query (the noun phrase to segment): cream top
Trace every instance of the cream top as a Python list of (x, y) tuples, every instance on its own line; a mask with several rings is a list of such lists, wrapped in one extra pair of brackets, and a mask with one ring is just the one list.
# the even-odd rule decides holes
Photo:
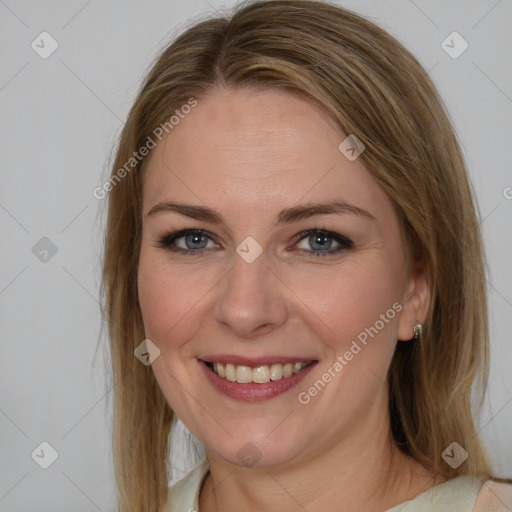
[[(512, 512), (512, 484), (499, 483), (489, 480), (483, 483), (476, 477), (460, 476), (432, 487), (411, 500), (402, 503), (384, 512)], [(199, 492), (209, 470), (209, 465), (207, 459), (206, 458), (170, 488), (169, 498), (164, 507), (162, 512), (197, 512)]]

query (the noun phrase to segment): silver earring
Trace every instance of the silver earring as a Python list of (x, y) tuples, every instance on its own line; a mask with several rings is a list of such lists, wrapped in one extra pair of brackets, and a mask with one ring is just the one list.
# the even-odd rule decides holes
[(418, 322), (413, 326), (414, 336), (413, 340), (417, 340), (421, 337), (422, 333), (422, 324)]

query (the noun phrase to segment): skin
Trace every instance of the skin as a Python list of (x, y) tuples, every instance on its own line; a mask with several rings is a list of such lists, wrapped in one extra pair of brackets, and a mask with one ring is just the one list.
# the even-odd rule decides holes
[[(367, 171), (361, 158), (350, 162), (337, 148), (346, 137), (315, 104), (289, 92), (221, 89), (205, 97), (153, 150), (143, 181), (143, 231), (138, 278), (139, 296), (147, 337), (162, 351), (152, 366), (161, 389), (173, 410), (205, 448), (211, 469), (200, 492), (200, 512), (227, 510), (295, 511), (301, 506), (309, 512), (345, 511), (381, 511), (413, 498), (438, 482), (423, 466), (404, 454), (391, 442), (386, 377), (396, 342), (413, 338), (413, 324), (426, 318), (429, 290), (423, 275), (407, 276), (406, 261), (398, 221), (389, 199)], [(211, 353), (252, 356), (285, 355), (318, 360), (317, 366), (297, 387), (268, 401), (244, 402), (223, 396), (208, 383), (196, 359)], [(397, 301), (403, 307), (308, 404), (301, 404), (296, 397), (315, 383), (350, 346), (360, 332), (374, 324)], [(303, 203), (341, 200), (370, 212), (374, 221), (351, 213), (321, 215), (274, 227), (273, 220), (280, 210)], [(203, 255), (182, 255), (158, 246), (158, 240), (169, 232), (200, 227), (211, 235)], [(158, 202), (175, 201), (213, 208), (224, 217), (225, 225), (199, 221), (171, 212), (148, 213)], [(305, 237), (300, 240), (296, 235), (316, 227), (348, 237), (354, 244), (340, 253), (315, 257), (314, 252), (323, 252)], [(247, 236), (253, 237), (264, 251), (253, 263), (247, 263), (235, 250)], [(236, 454), (248, 441), (257, 447), (261, 458), (251, 467), (244, 466)], [(175, 241), (181, 248), (195, 248), (183, 238)], [(333, 238), (323, 253), (340, 246)]]

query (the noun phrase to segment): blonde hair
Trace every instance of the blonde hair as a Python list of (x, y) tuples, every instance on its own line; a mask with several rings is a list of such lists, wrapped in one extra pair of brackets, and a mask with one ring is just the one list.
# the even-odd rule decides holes
[[(231, 16), (208, 19), (191, 26), (161, 53), (144, 81), (121, 135), (112, 172), (112, 179), (126, 163), (181, 106), (220, 88), (276, 88), (303, 95), (322, 107), (345, 134), (354, 134), (367, 146), (360, 158), (391, 200), (402, 228), (411, 272), (425, 272), (431, 289), (431, 303), (420, 341), (398, 343), (389, 372), (389, 406), (393, 439), (404, 452), (447, 479), (463, 474), (489, 478), (491, 470), (474, 425), (471, 409), (471, 387), (477, 381), (481, 407), (488, 376), (488, 327), (484, 256), (472, 192), (459, 145), (441, 99), (423, 67), (401, 44), (378, 26), (351, 12), (328, 3), (303, 0), (272, 0), (245, 3), (235, 8)], [(142, 177), (148, 157), (139, 160), (110, 187), (102, 283), (105, 319), (108, 324), (114, 383), (114, 458), (121, 512), (158, 512), (166, 500), (168, 487), (169, 437), (174, 418), (150, 367), (142, 364), (134, 357), (134, 349), (145, 337), (137, 290), (137, 272), (141, 238)], [(465, 463), (453, 469), (441, 459), (443, 450), (455, 440), (470, 454)]]

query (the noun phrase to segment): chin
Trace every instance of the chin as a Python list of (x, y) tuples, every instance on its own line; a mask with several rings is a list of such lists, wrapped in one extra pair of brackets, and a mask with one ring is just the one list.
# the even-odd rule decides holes
[(221, 444), (214, 442), (205, 444), (206, 451), (209, 456), (218, 457), (229, 463), (239, 467), (270, 469), (287, 466), (295, 461), (300, 453), (306, 450), (306, 446), (300, 447), (304, 440), (296, 440), (285, 432), (277, 436), (274, 431), (269, 438), (269, 430), (265, 428), (265, 432), (255, 432), (249, 433), (245, 430), (239, 433), (230, 431), (234, 437), (226, 435)]

